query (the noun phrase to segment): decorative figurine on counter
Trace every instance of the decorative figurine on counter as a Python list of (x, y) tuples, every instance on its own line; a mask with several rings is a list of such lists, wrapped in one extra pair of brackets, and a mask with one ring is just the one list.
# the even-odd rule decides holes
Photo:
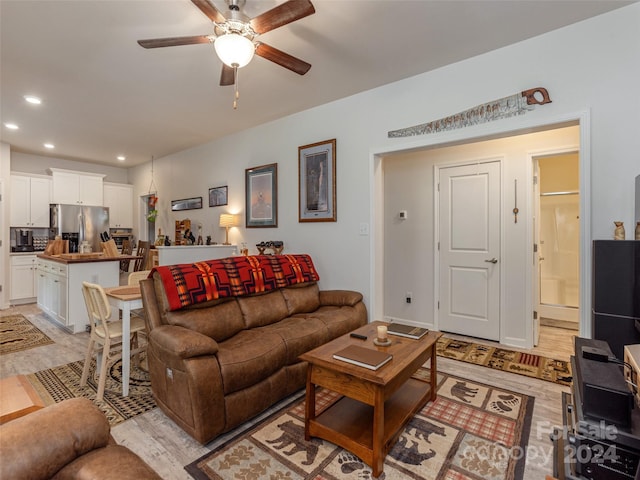
[(190, 229), (186, 229), (188, 230), (185, 230), (184, 237), (187, 243), (187, 245), (194, 245), (196, 240), (194, 236), (192, 231)]
[(156, 240), (154, 244), (156, 246), (160, 246), (164, 245), (165, 241), (165, 236), (161, 233), (161, 229), (158, 229), (158, 234)]
[(165, 246), (171, 246), (171, 242), (169, 236), (165, 236), (164, 243)]
[(206, 238), (206, 245), (211, 245), (211, 235), (208, 235)]
[(196, 245), (203, 245), (202, 230), (202, 224), (199, 223), (198, 226), (198, 235), (196, 243)]
[(625, 231), (624, 226), (622, 221), (614, 221), (614, 223), (616, 227), (614, 231), (614, 240), (625, 240)]

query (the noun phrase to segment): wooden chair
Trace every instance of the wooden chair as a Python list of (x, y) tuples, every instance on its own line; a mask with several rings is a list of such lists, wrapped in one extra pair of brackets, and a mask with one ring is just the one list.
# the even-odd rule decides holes
[[(138, 285), (140, 281), (146, 279), (151, 271), (152, 270), (143, 270), (139, 271), (135, 271), (130, 273), (128, 277), (128, 286)], [(145, 323), (145, 330), (144, 334), (148, 337), (148, 331), (146, 327), (145, 314), (144, 308), (131, 310), (130, 314), (137, 317), (141, 318)], [(143, 356), (138, 365), (143, 371), (148, 371), (148, 366), (147, 357)]]
[[(132, 255), (132, 242), (128, 239), (123, 239), (122, 243), (121, 254), (124, 255)], [(120, 260), (120, 268), (121, 272), (126, 273), (129, 271), (130, 264), (130, 260)]]
[(122, 339), (122, 320), (110, 321), (111, 313), (111, 308), (103, 288), (99, 285), (83, 281), (83, 293), (91, 328), (90, 339), (80, 382), (80, 386), (86, 386), (91, 361), (96, 345), (102, 345), (102, 358), (99, 368), (99, 380), (96, 401), (103, 400), (107, 374), (107, 366), (109, 362), (122, 357), (121, 345), (123, 341), (132, 341), (131, 356), (137, 356), (144, 348), (138, 348), (138, 332), (145, 332), (145, 324), (142, 318), (132, 316), (130, 323), (131, 339)]
[[(147, 278), (151, 270), (141, 270), (139, 271), (135, 271), (130, 273), (128, 277), (128, 285), (130, 286), (134, 285), (138, 285), (140, 281)], [(144, 309), (134, 309), (130, 313), (144, 319)]]
[(140, 271), (142, 270), (146, 270), (146, 267), (148, 259), (150, 244), (148, 241), (138, 241), (138, 245), (136, 255), (143, 257), (135, 260), (134, 268), (134, 272)]

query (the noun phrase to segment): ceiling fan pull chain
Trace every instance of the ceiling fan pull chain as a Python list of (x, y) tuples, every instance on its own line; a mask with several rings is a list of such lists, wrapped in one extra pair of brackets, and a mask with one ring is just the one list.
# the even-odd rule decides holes
[(234, 71), (234, 90), (235, 88), (233, 106), (234, 110), (237, 109), (238, 101), (239, 97), (238, 82), (238, 68), (239, 67), (235, 66), (233, 67)]

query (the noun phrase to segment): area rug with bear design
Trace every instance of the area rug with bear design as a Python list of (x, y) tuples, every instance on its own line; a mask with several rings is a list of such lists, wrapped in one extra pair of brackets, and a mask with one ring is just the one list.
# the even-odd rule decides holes
[[(522, 478), (524, 467), (523, 453), (529, 437), (534, 398), (530, 396), (440, 372), (438, 376), (437, 398), (424, 406), (408, 423), (385, 459), (384, 470), (378, 479), (477, 479), (498, 480)], [(315, 438), (305, 442), (304, 435), (305, 396), (299, 394), (292, 401), (249, 428), (229, 436), (210, 452), (184, 468), (197, 480), (212, 479), (336, 479), (369, 479), (373, 477), (371, 468), (351, 453), (329, 442)], [(320, 388), (317, 394), (316, 407), (319, 411), (328, 408), (339, 398), (338, 394)], [(414, 376), (428, 381), (429, 369), (421, 368)]]

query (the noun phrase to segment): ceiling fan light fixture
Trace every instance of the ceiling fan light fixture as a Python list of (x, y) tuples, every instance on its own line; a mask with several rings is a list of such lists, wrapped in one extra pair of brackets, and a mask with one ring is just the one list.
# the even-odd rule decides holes
[(214, 43), (214, 47), (218, 56), (222, 62), (231, 67), (241, 68), (247, 65), (253, 57), (255, 52), (255, 46), (249, 38), (235, 33), (229, 33), (217, 37)]

